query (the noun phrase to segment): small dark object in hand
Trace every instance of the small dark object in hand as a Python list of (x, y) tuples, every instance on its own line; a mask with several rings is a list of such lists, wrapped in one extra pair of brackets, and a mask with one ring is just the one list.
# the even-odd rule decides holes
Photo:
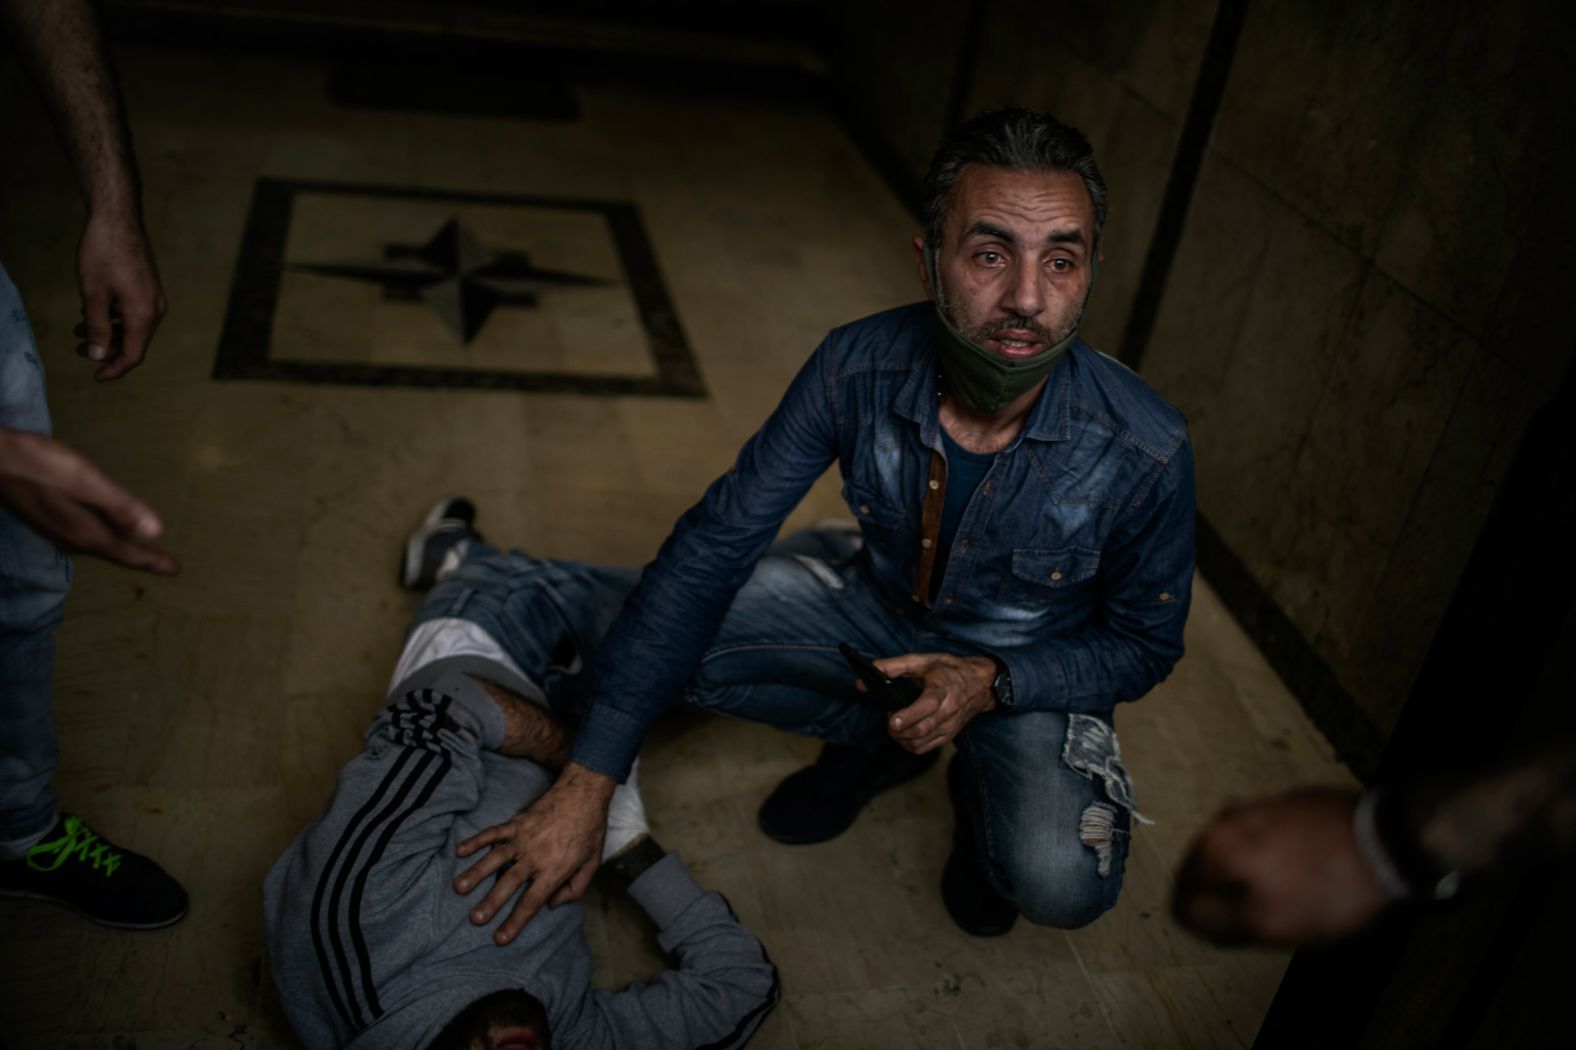
[(838, 643), (840, 652), (875, 699), (885, 707), (889, 713), (898, 711), (911, 705), (922, 694), (923, 686), (918, 681), (907, 677), (892, 679), (879, 670), (872, 661), (846, 643)]

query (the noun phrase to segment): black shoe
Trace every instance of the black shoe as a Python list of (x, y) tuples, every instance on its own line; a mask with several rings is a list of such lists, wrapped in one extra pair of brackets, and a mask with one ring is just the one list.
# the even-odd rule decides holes
[(937, 751), (917, 756), (886, 740), (876, 751), (826, 744), (815, 764), (794, 773), (783, 780), (762, 805), (757, 818), (761, 828), (771, 839), (788, 844), (808, 844), (830, 840), (848, 829), (862, 809), (877, 794), (923, 774), (937, 761)]
[(997, 893), (986, 878), (985, 861), (976, 847), (970, 821), (963, 804), (963, 773), (958, 756), (948, 765), (947, 776), (949, 791), (953, 804), (955, 824), (953, 849), (945, 865), (941, 885), (942, 898), (950, 916), (963, 931), (977, 937), (999, 936), (1009, 932), (1018, 917), (1018, 909), (1013, 903)]
[(49, 833), (21, 859), (0, 861), (0, 895), (55, 901), (102, 925), (122, 929), (149, 930), (171, 925), (184, 918), (189, 904), (186, 891), (153, 860), (116, 845), (96, 834), (78, 817), (63, 813)]
[(474, 528), (476, 512), (473, 503), (462, 497), (448, 497), (438, 501), (421, 524), (409, 536), (400, 560), (398, 579), (401, 586), (410, 590), (426, 590), (434, 584), (446, 554), (459, 542), (479, 537)]

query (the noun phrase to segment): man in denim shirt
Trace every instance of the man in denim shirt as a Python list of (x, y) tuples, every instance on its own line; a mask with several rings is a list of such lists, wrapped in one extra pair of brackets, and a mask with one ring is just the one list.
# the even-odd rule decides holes
[[(1004, 110), (971, 120), (941, 146), (926, 180), (926, 233), (913, 242), (921, 278), (932, 299), (834, 329), (803, 367), (772, 416), (679, 524), (638, 580), (635, 573), (556, 562), (566, 582), (597, 574), (608, 603), (606, 637), (575, 637), (572, 647), (591, 668), (560, 683), (582, 714), (569, 765), (551, 790), (525, 812), (488, 832), (484, 857), (455, 881), (461, 893), (505, 868), (472, 920), (487, 923), (531, 879), (497, 936), (506, 943), (542, 905), (578, 898), (594, 870), (608, 796), (630, 767), (647, 727), (675, 699), (825, 740), (820, 760), (783, 781), (760, 809), (761, 828), (784, 843), (819, 842), (843, 832), (873, 794), (925, 772), (949, 740), (958, 748), (947, 774), (957, 825), (942, 896), (958, 925), (979, 936), (1006, 932), (1021, 911), (1033, 923), (1069, 928), (1090, 923), (1117, 900), (1135, 803), (1110, 722), (1115, 704), (1144, 696), (1180, 658), (1194, 562), (1192, 457), (1182, 417), (1131, 371), (1075, 338), (1099, 261), (1107, 194), (1086, 139), (1073, 128), (1026, 110)], [(490, 604), (499, 636), (508, 636), (512, 604), (540, 600), (543, 574), (477, 543), (454, 571), (472, 577), (471, 600)], [(803, 532), (768, 550), (787, 515), (833, 461), (860, 532)], [(837, 643), (874, 655), (885, 674), (921, 681), (922, 696), (890, 715), (858, 690)], [(413, 582), (423, 539), (468, 535), (468, 523), (433, 520), (411, 548)]]

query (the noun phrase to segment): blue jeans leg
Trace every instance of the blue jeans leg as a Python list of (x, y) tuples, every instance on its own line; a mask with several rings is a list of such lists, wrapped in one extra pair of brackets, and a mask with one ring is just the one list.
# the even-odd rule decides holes
[[(871, 587), (854, 551), (843, 536), (810, 534), (792, 536), (779, 550), (811, 553), (774, 553), (765, 558), (737, 597), (684, 695), (687, 702), (721, 713), (844, 744), (873, 746), (885, 739), (884, 713), (854, 688), (854, 675), (835, 648), (843, 640), (877, 657), (910, 650), (909, 630)], [(535, 558), (518, 551), (502, 553), (487, 543), (473, 544), (460, 566), (437, 583), (416, 613), (412, 625), (440, 617), (463, 617), (489, 630), (527, 675), (542, 686), (555, 710), (573, 719), (587, 699), (589, 673), (598, 646), (639, 576), (639, 569)]]
[(466, 552), (465, 559), (430, 590), (410, 625), (450, 616), (472, 621), (488, 631), (529, 678), (544, 690), (555, 712), (575, 722), (588, 693), (589, 674), (598, 646), (640, 575), (639, 569), (533, 557), (515, 549), (505, 554), (486, 542), (475, 542)]
[[(58, 743), (51, 716), (53, 631), (61, 623), (63, 603), (71, 581), (71, 565), (66, 556), (15, 517), (0, 509), (0, 852), (0, 856), (18, 856), (47, 832), (54, 816), (56, 799), (49, 783), (58, 759)], [(0, 268), (0, 427), (46, 434), (50, 431), (42, 365), (16, 288)]]
[(873, 748), (887, 740), (884, 711), (855, 688), (855, 675), (838, 651), (838, 643), (845, 642), (875, 658), (910, 652), (914, 630), (874, 587), (858, 553), (839, 544), (840, 535), (805, 532), (788, 538), (763, 560), (737, 596), (690, 683), (684, 700), (710, 711), (816, 737), (833, 744)]
[(1058, 712), (996, 712), (976, 717), (957, 738), (961, 778), (963, 819), (987, 862), (987, 876), (998, 893), (1015, 903), (1024, 917), (1035, 924), (1070, 929), (1087, 925), (1115, 904), (1122, 884), (1130, 830), (1131, 785), (1114, 752), (1114, 733), (1107, 748), (1101, 735), (1093, 746), (1076, 732), (1072, 752), (1068, 749), (1069, 716)]

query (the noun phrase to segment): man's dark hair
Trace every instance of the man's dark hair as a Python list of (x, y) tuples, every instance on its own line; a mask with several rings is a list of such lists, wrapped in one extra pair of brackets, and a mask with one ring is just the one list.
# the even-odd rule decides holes
[(489, 1030), (494, 1027), (504, 1028), (519, 1027), (535, 1030), (543, 1050), (551, 1050), (552, 1042), (546, 1007), (538, 998), (523, 989), (506, 989), (486, 995), (474, 1001), (452, 1019), (428, 1046), (426, 1050), (469, 1050), (474, 1039), (485, 1041)]
[(942, 231), (950, 206), (953, 186), (964, 167), (970, 163), (1024, 172), (1073, 172), (1081, 177), (1094, 205), (1094, 250), (1099, 249), (1109, 208), (1106, 185), (1093, 156), (1092, 146), (1080, 131), (1045, 114), (1018, 107), (1011, 107), (980, 114), (959, 127), (943, 141), (935, 154), (921, 188), (926, 241), (931, 248), (940, 248)]

